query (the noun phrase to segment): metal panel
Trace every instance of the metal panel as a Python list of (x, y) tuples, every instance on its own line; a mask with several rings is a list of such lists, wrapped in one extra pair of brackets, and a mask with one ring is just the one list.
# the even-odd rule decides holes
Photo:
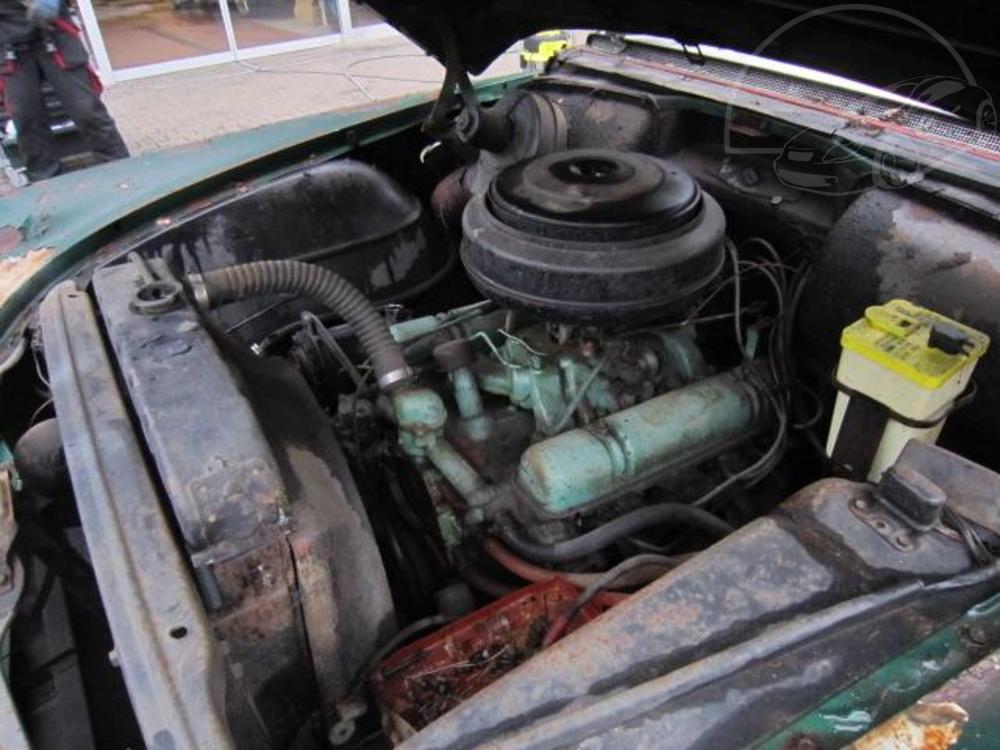
[[(541, 653), (431, 725), (407, 743), (406, 748), (479, 747), (505, 733), (523, 730), (526, 738), (536, 737), (532, 723), (559, 722), (572, 705), (594, 703), (603, 729), (631, 738), (623, 747), (638, 747), (667, 731), (679, 741), (671, 747), (733, 747), (742, 730), (762, 736), (865, 673), (879, 654), (889, 655), (919, 641), (985, 595), (982, 586), (957, 592), (947, 587), (935, 594), (923, 584), (968, 570), (972, 562), (962, 542), (931, 532), (909, 541), (905, 552), (880, 535), (872, 520), (855, 513), (854, 505), (874, 506), (870, 485), (827, 479), (801, 490), (770, 516), (752, 522), (653, 583), (586, 626)], [(673, 717), (661, 725), (656, 716), (639, 719), (641, 704), (615, 702), (626, 689), (654, 697), (660, 717)], [(766, 670), (748, 669), (732, 660), (749, 647), (758, 659), (775, 657)], [(716, 672), (712, 682), (688, 683), (681, 692), (679, 680), (728, 665), (732, 672)], [(629, 727), (648, 727), (651, 733), (641, 736), (615, 726), (615, 714), (636, 719)], [(729, 700), (717, 685), (729, 685), (742, 700)], [(757, 724), (766, 709), (774, 721), (763, 729)], [(704, 690), (697, 701), (666, 704)], [(868, 622), (865, 626), (841, 633), (859, 617)], [(868, 633), (873, 634), (870, 649), (856, 646)], [(806, 672), (811, 659), (822, 665), (819, 672)], [(787, 640), (771, 641), (772, 631), (785, 632)], [(813, 617), (809, 639), (795, 628), (807, 626)], [(715, 707), (712, 721), (697, 706)], [(806, 645), (811, 656), (795, 658), (795, 652)], [(899, 584), (909, 591), (890, 595)], [(770, 689), (783, 696), (771, 702)]]
[(969, 750), (987, 750), (995, 748), (1000, 727), (1000, 693), (997, 689), (997, 675), (1000, 670), (1000, 650), (994, 652), (912, 706), (869, 732), (850, 746), (851, 750), (923, 750), (930, 748), (942, 750), (953, 746)]
[[(274, 747), (287, 745), (319, 704), (329, 712), (392, 623), (392, 602), (371, 529), (323, 412), (297, 373), (281, 359), (262, 360), (210, 328), (180, 295), (165, 294), (179, 289), (162, 261), (144, 262), (135, 255), (129, 263), (97, 271), (94, 286), (110, 342), (134, 412), (185, 543), (213, 627), (226, 646), (226, 662), (235, 676), (232, 683), (253, 707), (249, 713), (228, 712), (232, 725), (259, 726)], [(161, 291), (150, 307), (150, 291)]]
[[(951, 678), (964, 672), (1000, 643), (1000, 596), (995, 595), (986, 601), (973, 607), (957, 620), (849, 687), (819, 704), (777, 733), (756, 745), (758, 750), (817, 750), (843, 746), (918, 700), (929, 690), (935, 690)], [(994, 715), (1000, 718), (1000, 692), (993, 688)], [(966, 732), (966, 742), (970, 741), (974, 734)], [(979, 715), (979, 721), (988, 720), (988, 715)]]
[(136, 263), (102, 269), (94, 275), (94, 288), (106, 328), (134, 408), (189, 551), (196, 552), (211, 550), (214, 557), (225, 559), (261, 545), (261, 535), (279, 521), (279, 509), (286, 500), (278, 468), (245, 393), (191, 306), (177, 305), (155, 316), (133, 311), (133, 299), (144, 280)]
[(589, 750), (625, 750), (660, 746), (666, 736), (675, 750), (708, 750), (743, 747), (812, 704), (833, 685), (849, 685), (868, 669), (872, 661), (896, 653), (907, 640), (927, 633), (933, 619), (944, 609), (965, 605), (994, 586), (998, 571), (996, 566), (943, 583), (926, 586), (916, 582), (893, 586), (782, 623), (745, 642), (630, 689), (579, 704), (522, 731), (477, 747), (487, 749), (585, 747)]
[(235, 746), (223, 719), (224, 669), (220, 653), (182, 559), (175, 546), (108, 359), (90, 300), (69, 281), (56, 287), (41, 306), (41, 321), (54, 401), (83, 528), (129, 695), (149, 748), (229, 748)]

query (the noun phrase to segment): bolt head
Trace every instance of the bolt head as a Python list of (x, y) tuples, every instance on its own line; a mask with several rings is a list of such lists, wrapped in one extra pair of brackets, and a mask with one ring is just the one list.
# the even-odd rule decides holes
[(985, 629), (980, 625), (970, 625), (966, 632), (967, 639), (972, 643), (979, 646), (983, 646), (987, 645), (989, 639)]
[(788, 746), (788, 750), (818, 750), (818, 746), (815, 741), (808, 737), (800, 737), (793, 740)]

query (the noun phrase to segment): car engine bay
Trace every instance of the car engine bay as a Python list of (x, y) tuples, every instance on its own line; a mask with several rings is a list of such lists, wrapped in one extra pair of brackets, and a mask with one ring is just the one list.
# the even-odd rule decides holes
[[(567, 63), (487, 104), (463, 108), (440, 139), (412, 128), (355, 151), (225, 195), (117, 244), (92, 270), (54, 288), (40, 308), (29, 360), (15, 376), (24, 386), (25, 427), (13, 451), (23, 505), (56, 546), (74, 549), (63, 589), (82, 576), (107, 620), (115, 657), (82, 681), (124, 698), (150, 747), (215, 747), (473, 747), (637, 746), (670, 730), (678, 747), (736, 747), (740, 737), (767, 737), (777, 712), (787, 721), (951, 621), (996, 589), (1000, 479), (997, 230), (941, 187), (889, 189), (841, 167), (851, 195), (801, 191), (778, 181), (768, 158), (724, 153), (722, 119), (696, 100), (576, 71)], [(918, 419), (877, 403), (839, 361), (849, 325), (882, 316), (923, 331), (920, 348), (956, 377), (956, 395)], [(728, 135), (745, 145), (781, 139), (781, 127), (746, 114)], [(33, 733), (59, 700), (16, 696)]]

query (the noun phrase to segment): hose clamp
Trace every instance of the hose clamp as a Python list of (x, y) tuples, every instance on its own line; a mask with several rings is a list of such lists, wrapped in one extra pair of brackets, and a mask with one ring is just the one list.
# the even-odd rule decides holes
[(407, 366), (393, 370), (383, 374), (377, 380), (378, 386), (383, 390), (388, 390), (393, 386), (401, 382), (409, 380), (413, 377), (413, 371)]
[(201, 308), (205, 310), (210, 309), (210, 300), (207, 287), (202, 274), (194, 273), (187, 276), (188, 285), (196, 304)]

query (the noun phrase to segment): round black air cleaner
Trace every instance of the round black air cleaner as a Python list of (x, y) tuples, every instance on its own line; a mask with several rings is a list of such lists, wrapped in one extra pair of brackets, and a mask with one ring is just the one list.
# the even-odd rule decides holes
[(494, 179), (486, 193), (472, 198), (463, 214), (462, 260), (472, 281), (484, 294), (508, 306), (527, 310), (558, 322), (609, 325), (630, 324), (678, 310), (702, 292), (724, 265), (725, 218), (716, 201), (702, 191), (690, 175), (667, 161), (644, 154), (598, 149), (581, 149), (554, 153), (509, 166)]

